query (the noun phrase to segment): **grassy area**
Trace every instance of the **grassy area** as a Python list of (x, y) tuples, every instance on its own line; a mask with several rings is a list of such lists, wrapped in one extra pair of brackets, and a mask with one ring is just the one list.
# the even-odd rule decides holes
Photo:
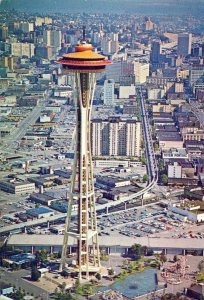
[(204, 283), (204, 273), (200, 273), (196, 275), (196, 279), (199, 281), (197, 282)]
[(94, 286), (90, 284), (84, 284), (86, 285), (78, 286), (76, 287), (74, 292), (79, 295), (84, 296), (92, 295), (94, 291)]
[(100, 257), (101, 261), (108, 261), (109, 260), (109, 256), (107, 255), (102, 254)]

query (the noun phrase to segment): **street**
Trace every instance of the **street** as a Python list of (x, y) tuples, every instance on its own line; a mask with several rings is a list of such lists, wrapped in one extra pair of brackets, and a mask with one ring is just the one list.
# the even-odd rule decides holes
[(0, 272), (1, 280), (18, 288), (24, 289), (25, 291), (31, 295), (33, 295), (36, 297), (41, 297), (41, 299), (45, 300), (49, 299), (49, 295), (48, 295), (47, 291), (34, 285), (28, 281), (23, 279), (23, 277), (30, 275), (30, 271), (28, 270), (21, 270), (12, 272), (6, 271), (3, 269), (2, 268)]

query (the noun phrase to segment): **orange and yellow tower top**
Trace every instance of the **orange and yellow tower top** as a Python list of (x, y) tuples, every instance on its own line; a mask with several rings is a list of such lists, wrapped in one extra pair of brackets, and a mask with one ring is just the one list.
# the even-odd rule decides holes
[(71, 72), (84, 73), (92, 73), (101, 72), (105, 69), (106, 65), (111, 64), (111, 61), (107, 60), (105, 56), (99, 54), (94, 52), (93, 50), (93, 46), (84, 41), (80, 44), (75, 47), (75, 52), (63, 55), (63, 58), (58, 60), (57, 63), (62, 64), (63, 68), (64, 69)]

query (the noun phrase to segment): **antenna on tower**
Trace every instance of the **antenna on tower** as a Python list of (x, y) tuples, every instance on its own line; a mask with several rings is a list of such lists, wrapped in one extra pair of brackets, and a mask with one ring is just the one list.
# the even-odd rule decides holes
[(86, 27), (87, 26), (83, 25), (83, 41), (85, 41), (86, 31)]

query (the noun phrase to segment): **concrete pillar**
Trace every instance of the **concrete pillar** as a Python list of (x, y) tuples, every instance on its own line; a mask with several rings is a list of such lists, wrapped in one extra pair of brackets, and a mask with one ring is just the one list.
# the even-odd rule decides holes
[(24, 233), (27, 233), (27, 229), (28, 228), (24, 227)]
[(166, 256), (167, 252), (167, 249), (164, 249), (164, 253)]
[(202, 250), (202, 254), (204, 257), (204, 250)]
[(185, 257), (186, 253), (186, 250), (184, 248), (183, 250), (183, 254)]
[(143, 207), (144, 203), (144, 198), (142, 194), (141, 199), (141, 204)]
[(127, 202), (125, 202), (125, 208), (124, 208), (126, 211), (127, 207)]
[(106, 214), (108, 214), (108, 207), (106, 207)]
[(47, 223), (47, 227), (50, 228), (50, 222), (48, 221)]
[(73, 247), (69, 246), (69, 253), (71, 256), (72, 252), (72, 248)]
[(53, 252), (53, 246), (50, 246), (50, 254), (54, 253)]
[(34, 246), (31, 246), (31, 254), (34, 254)]

